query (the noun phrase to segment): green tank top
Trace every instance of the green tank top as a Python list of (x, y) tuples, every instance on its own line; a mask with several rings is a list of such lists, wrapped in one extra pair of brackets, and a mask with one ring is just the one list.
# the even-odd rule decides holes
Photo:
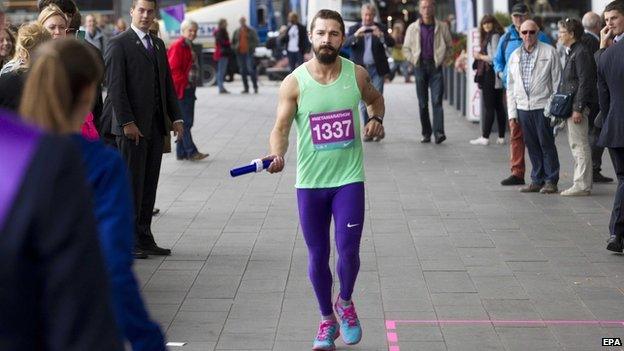
[(329, 84), (325, 85), (318, 83), (307, 70), (306, 65), (300, 65), (293, 73), (297, 80), (299, 88), (299, 97), (295, 120), (297, 128), (297, 171), (296, 188), (324, 188), (337, 187), (351, 183), (364, 181), (363, 157), (360, 122), (358, 104), (361, 98), (355, 75), (355, 65), (350, 61), (341, 57), (342, 67), (338, 79)]

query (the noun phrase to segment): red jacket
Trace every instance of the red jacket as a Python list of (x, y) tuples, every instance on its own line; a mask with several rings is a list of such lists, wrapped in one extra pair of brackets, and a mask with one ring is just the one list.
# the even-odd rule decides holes
[(167, 54), (173, 82), (176, 94), (178, 99), (182, 99), (184, 95), (184, 91), (188, 85), (189, 73), (193, 64), (192, 49), (187, 43), (184, 37), (181, 37), (174, 42), (173, 42), (169, 49)]

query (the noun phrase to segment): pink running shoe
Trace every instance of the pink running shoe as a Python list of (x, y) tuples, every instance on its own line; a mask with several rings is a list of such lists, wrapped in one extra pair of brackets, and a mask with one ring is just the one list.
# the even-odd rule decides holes
[(357, 316), (353, 302), (348, 306), (343, 306), (339, 303), (339, 299), (337, 299), (334, 307), (339, 317), (340, 321), (340, 327), (342, 335), (343, 341), (348, 345), (353, 345), (359, 343), (362, 337), (362, 330), (361, 325)]
[(325, 320), (320, 323), (316, 338), (315, 338), (312, 350), (316, 350), (331, 351), (335, 350), (335, 345), (334, 341), (339, 337), (340, 333), (338, 323), (335, 321), (329, 320)]

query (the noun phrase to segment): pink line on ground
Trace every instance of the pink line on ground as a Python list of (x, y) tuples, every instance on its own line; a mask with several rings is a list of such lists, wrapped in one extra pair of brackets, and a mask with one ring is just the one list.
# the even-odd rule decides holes
[(388, 330), (392, 330), (396, 329), (396, 325), (395, 321), (387, 320), (386, 323), (386, 329)]
[(400, 347), (398, 346), (390, 346), (389, 349), (389, 351), (400, 351)]
[[(392, 325), (396, 327), (396, 323), (415, 324), (516, 324), (523, 325), (540, 324), (563, 325), (589, 325), (612, 324), (618, 324), (624, 326), (624, 320), (393, 320), (391, 321), (386, 321), (386, 325)], [(393, 323), (389, 324), (389, 322)]]
[(392, 343), (396, 343), (398, 341), (398, 337), (396, 333), (392, 332), (388, 332), (387, 334), (387, 338), (388, 342)]

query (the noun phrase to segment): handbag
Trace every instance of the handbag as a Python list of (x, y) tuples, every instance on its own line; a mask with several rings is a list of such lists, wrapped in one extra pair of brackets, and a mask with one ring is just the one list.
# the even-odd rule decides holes
[(549, 111), (552, 116), (559, 118), (567, 119), (572, 115), (573, 95), (572, 93), (556, 93), (553, 97), (550, 107)]

